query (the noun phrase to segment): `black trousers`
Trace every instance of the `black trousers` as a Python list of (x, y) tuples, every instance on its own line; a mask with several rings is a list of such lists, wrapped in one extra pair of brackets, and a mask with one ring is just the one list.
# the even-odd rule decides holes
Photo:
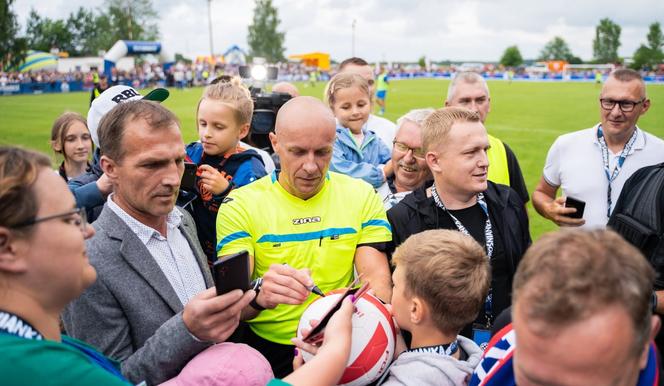
[(291, 345), (285, 345), (269, 341), (258, 336), (250, 329), (248, 325), (244, 325), (241, 342), (249, 345), (258, 351), (267, 359), (271, 366), (275, 377), (279, 378), (283, 378), (293, 372), (292, 362), (294, 358), (294, 352), (295, 346)]

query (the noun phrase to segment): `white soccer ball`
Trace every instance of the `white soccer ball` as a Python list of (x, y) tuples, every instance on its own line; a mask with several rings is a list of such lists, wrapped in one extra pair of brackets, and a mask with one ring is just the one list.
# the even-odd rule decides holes
[[(385, 306), (375, 297), (366, 293), (355, 303), (356, 309), (352, 317), (352, 340), (350, 354), (346, 369), (340, 380), (338, 385), (351, 386), (363, 386), (375, 381), (386, 371), (394, 356), (396, 333), (396, 328), (391, 315)], [(316, 300), (308, 306), (301, 317), (297, 331), (297, 336), (302, 338), (302, 329), (306, 328), (310, 329), (310, 320), (320, 320), (342, 295), (337, 293)], [(303, 358), (305, 362), (313, 357), (307, 352), (303, 352)]]

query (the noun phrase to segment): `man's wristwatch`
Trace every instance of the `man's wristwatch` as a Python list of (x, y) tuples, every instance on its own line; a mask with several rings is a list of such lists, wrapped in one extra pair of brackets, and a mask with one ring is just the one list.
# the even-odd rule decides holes
[(256, 296), (252, 299), (249, 305), (256, 310), (259, 311), (265, 310), (266, 308), (258, 304), (257, 301), (258, 295), (260, 291), (262, 284), (263, 278), (261, 277), (251, 282), (250, 287), (256, 292)]

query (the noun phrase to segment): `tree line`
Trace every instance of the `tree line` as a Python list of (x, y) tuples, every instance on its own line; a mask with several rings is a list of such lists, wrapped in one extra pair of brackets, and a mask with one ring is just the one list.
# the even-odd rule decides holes
[[(118, 40), (153, 40), (158, 38), (159, 32), (156, 23), (158, 16), (150, 0), (106, 0), (105, 5), (97, 9), (79, 8), (64, 19), (53, 19), (41, 16), (33, 9), (28, 17), (25, 36), (18, 36), (19, 25), (10, 7), (15, 0), (4, 0), (0, 5), (0, 68), (15, 66), (22, 62), (28, 48), (47, 52), (53, 49), (66, 52), (73, 56), (96, 56), (107, 50)], [(284, 60), (285, 33), (278, 31), (280, 22), (278, 11), (271, 0), (256, 0), (252, 24), (248, 26), (248, 43), (251, 56), (261, 56), (272, 62)], [(623, 63), (619, 54), (621, 27), (609, 18), (603, 18), (596, 27), (593, 43), (593, 59), (588, 63)], [(633, 54), (631, 68), (653, 70), (664, 61), (664, 38), (659, 21), (650, 25), (646, 40)], [(584, 63), (581, 59), (573, 54), (566, 41), (557, 35), (542, 48), (538, 60), (563, 60), (572, 64)], [(506, 48), (499, 63), (506, 67), (519, 67), (525, 62), (518, 48), (514, 45)]]
[[(609, 18), (605, 18), (600, 20), (595, 30), (595, 36), (593, 40), (593, 59), (588, 63), (595, 64), (613, 63), (618, 64), (624, 61), (617, 53), (620, 46), (621, 27)], [(640, 45), (633, 55), (630, 67), (637, 69), (656, 70), (659, 64), (664, 63), (664, 36), (659, 22), (654, 22), (649, 27), (649, 31), (646, 37), (646, 43)], [(562, 60), (572, 64), (580, 64), (584, 62), (573, 54), (567, 43), (562, 37), (556, 36), (545, 45), (541, 51), (538, 60), (542, 61), (555, 60)], [(501, 65), (508, 67), (519, 67), (524, 61), (517, 46), (509, 46), (504, 52), (500, 60)]]
[(33, 8), (29, 14), (24, 35), (19, 36), (19, 24), (11, 6), (14, 0), (4, 0), (0, 7), (0, 68), (15, 67), (23, 61), (28, 49), (49, 52), (53, 50), (67, 53), (71, 56), (98, 56), (102, 52), (108, 50), (117, 40), (153, 40), (158, 38), (159, 33), (156, 21), (158, 17), (151, 0), (106, 0), (105, 6), (95, 9), (80, 7), (62, 19), (53, 19), (39, 15)]

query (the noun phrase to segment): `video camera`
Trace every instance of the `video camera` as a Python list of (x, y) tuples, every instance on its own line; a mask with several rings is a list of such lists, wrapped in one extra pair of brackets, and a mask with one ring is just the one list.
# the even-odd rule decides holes
[(279, 110), (286, 102), (292, 98), (290, 94), (277, 92), (269, 93), (262, 93), (260, 88), (253, 88), (252, 86), (251, 91), (252, 99), (254, 103), (254, 109), (251, 123), (250, 134), (251, 141), (256, 147), (267, 150), (271, 155), (273, 151), (269, 137), (269, 133), (275, 131), (276, 116)]
[(269, 132), (274, 132), (277, 112), (286, 102), (292, 98), (289, 94), (276, 92), (270, 93), (263, 93), (262, 90), (266, 80), (277, 80), (278, 70), (276, 67), (268, 67), (262, 64), (256, 64), (256, 59), (254, 65), (250, 66), (240, 66), (239, 71), (240, 76), (251, 81), (250, 91), (252, 99), (254, 103), (254, 110), (252, 118), (249, 139), (253, 146), (266, 150), (271, 154), (274, 152), (269, 139)]

